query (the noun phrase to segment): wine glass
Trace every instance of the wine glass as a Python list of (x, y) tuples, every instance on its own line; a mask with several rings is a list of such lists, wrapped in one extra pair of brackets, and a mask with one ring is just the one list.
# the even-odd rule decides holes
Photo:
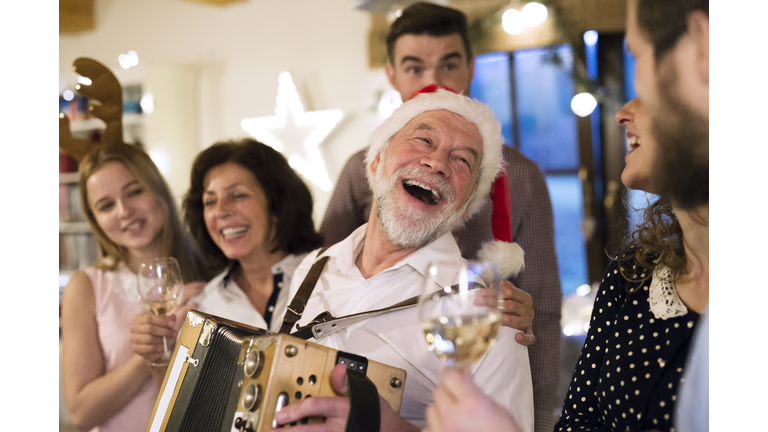
[[(475, 289), (489, 288), (495, 292), (499, 300), (503, 299), (500, 284), (500, 279), (495, 264), (488, 262), (462, 262), (458, 269), (455, 262), (446, 262), (434, 261), (429, 263), (425, 274), (419, 301), (419, 315), (423, 331), (430, 350), (436, 353), (442, 361), (443, 365), (463, 369), (482, 357), (494, 343), (503, 317), (500, 309), (474, 305)], [(449, 286), (438, 282), (441, 278), (458, 283)]]
[[(157, 316), (171, 314), (181, 302), (184, 286), (179, 265), (176, 259), (171, 257), (162, 257), (140, 263), (138, 269), (138, 292), (144, 307)], [(171, 357), (166, 338), (163, 337), (164, 354), (158, 361), (152, 363), (152, 366), (167, 366)]]

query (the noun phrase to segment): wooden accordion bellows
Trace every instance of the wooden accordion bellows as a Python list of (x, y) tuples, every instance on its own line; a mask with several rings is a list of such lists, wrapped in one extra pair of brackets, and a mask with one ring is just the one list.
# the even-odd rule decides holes
[[(284, 334), (277, 334), (193, 310), (188, 313), (180, 334), (149, 424), (146, 431), (220, 431), (224, 432), (239, 431), (261, 432), (273, 429), (274, 414), (285, 405), (315, 396), (334, 396), (329, 379), (331, 370), (338, 363), (347, 363), (347, 368), (363, 372), (375, 384), (379, 394), (399, 413), (406, 376), (403, 370)], [(320, 423), (323, 418), (306, 418), (301, 423)]]

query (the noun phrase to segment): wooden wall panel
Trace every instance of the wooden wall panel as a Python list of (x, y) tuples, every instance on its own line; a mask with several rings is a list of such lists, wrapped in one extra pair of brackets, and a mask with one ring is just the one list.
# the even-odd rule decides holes
[[(519, 49), (563, 43), (580, 38), (583, 32), (589, 30), (610, 33), (620, 33), (625, 31), (626, 7), (626, 0), (559, 0), (541, 1), (549, 6), (549, 18), (541, 26), (526, 29), (523, 33), (516, 35), (509, 35), (501, 29), (500, 15), (509, 3), (509, 0), (451, 0), (449, 6), (465, 12), (471, 24), (481, 21), (482, 34), (473, 43), (478, 55), (486, 52), (513, 51)], [(385, 14), (371, 13), (371, 29), (369, 33), (369, 64), (371, 68), (382, 67), (386, 61), (385, 40), (388, 24)]]
[(59, 0), (59, 33), (76, 33), (94, 29), (94, 0)]

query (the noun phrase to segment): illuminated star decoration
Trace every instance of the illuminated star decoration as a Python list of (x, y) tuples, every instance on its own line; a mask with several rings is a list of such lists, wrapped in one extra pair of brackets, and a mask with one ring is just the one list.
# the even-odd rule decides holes
[(330, 191), (332, 186), (319, 146), (327, 136), (338, 124), (343, 117), (342, 110), (332, 110), (305, 112), (290, 73), (284, 72), (279, 75), (277, 103), (274, 116), (243, 119), (241, 127), (257, 140), (272, 147), (286, 156), (291, 167), (300, 173), (323, 191)]

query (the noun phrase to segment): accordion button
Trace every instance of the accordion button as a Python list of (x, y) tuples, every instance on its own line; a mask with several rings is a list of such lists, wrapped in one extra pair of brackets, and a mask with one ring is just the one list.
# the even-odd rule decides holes
[(261, 396), (260, 386), (252, 383), (247, 386), (247, 387), (243, 395), (243, 406), (245, 410), (252, 411), (259, 405)]
[(287, 357), (293, 357), (298, 354), (298, 350), (295, 346), (291, 345), (288, 345), (285, 349), (285, 353)]
[(248, 352), (244, 365), (244, 372), (247, 377), (254, 377), (254, 375), (258, 376), (262, 368), (264, 359), (262, 353), (258, 350), (254, 349)]

